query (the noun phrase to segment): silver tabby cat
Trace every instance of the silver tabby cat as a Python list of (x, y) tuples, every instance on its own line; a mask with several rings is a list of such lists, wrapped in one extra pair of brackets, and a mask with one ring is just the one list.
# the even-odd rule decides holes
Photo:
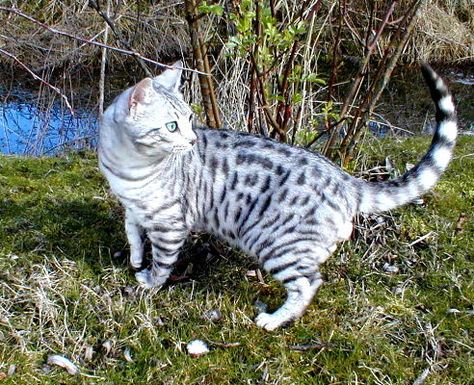
[(179, 251), (190, 231), (206, 231), (226, 240), (256, 258), (266, 271), (283, 284), (287, 291), (287, 299), (280, 308), (271, 314), (262, 311), (256, 318), (257, 325), (270, 331), (302, 315), (322, 282), (319, 267), (336, 248), (337, 242), (350, 238), (354, 215), (389, 210), (411, 201), (432, 188), (449, 163), (457, 134), (455, 107), (444, 81), (429, 67), (424, 65), (422, 70), (436, 106), (437, 125), (431, 147), (419, 164), (398, 179), (377, 183), (372, 183), (352, 177), (325, 158), (302, 148), (282, 144), (270, 139), (237, 132), (192, 127), (193, 114), (180, 92), (181, 62), (153, 79), (147, 78), (120, 94), (107, 109), (101, 121), (99, 151), (100, 167), (126, 211), (125, 227), (131, 250), (131, 266), (141, 268), (145, 238), (152, 243), (152, 267), (135, 273), (138, 281), (148, 289), (165, 283), (178, 257)]

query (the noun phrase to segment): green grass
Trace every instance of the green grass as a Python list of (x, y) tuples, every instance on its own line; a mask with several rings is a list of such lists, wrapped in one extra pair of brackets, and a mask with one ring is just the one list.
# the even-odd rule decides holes
[[(175, 274), (186, 276), (157, 291), (145, 291), (136, 287), (133, 272), (126, 264), (127, 247), (123, 229), (122, 210), (109, 194), (105, 183), (98, 171), (95, 156), (87, 154), (37, 159), (0, 156), (0, 384), (387, 384), (412, 384), (427, 367), (431, 370), (424, 384), (473, 384), (474, 268), (474, 175), (473, 138), (462, 137), (457, 147), (455, 159), (436, 189), (424, 197), (425, 205), (410, 205), (379, 217), (359, 218), (354, 239), (342, 245), (324, 267), (326, 282), (304, 316), (289, 327), (269, 333), (259, 329), (252, 323), (257, 298), (275, 308), (282, 302), (284, 291), (266, 275), (263, 283), (245, 273), (257, 267), (252, 260), (207, 236), (193, 237), (183, 251), (183, 263)], [(399, 171), (408, 162), (414, 163), (427, 148), (428, 137), (387, 143), (370, 151), (371, 165), (389, 154)], [(72, 376), (62, 369), (45, 365), (50, 354), (64, 354), (80, 367), (82, 375)], [(196, 338), (206, 341), (212, 349), (208, 355), (194, 358), (187, 354), (185, 344)], [(203, 318), (203, 312), (219, 309), (223, 318), (213, 322)], [(387, 262), (398, 267), (398, 274), (387, 274), (382, 267)], [(458, 232), (455, 226), (462, 212), (467, 218)], [(11, 365), (16, 365), (16, 372), (2, 380)], [(95, 350), (91, 360), (86, 360), (87, 347)], [(130, 349), (132, 362), (126, 360), (123, 352)], [(193, 270), (183, 274), (191, 262)]]

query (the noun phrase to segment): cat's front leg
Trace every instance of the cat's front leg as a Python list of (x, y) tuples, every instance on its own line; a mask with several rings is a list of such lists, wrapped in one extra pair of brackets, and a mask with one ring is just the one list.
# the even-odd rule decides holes
[(152, 231), (148, 232), (148, 236), (152, 244), (152, 264), (150, 269), (145, 269), (136, 273), (136, 278), (141, 285), (146, 288), (150, 288), (162, 286), (167, 280), (174, 267), (175, 263), (178, 258), (180, 248), (184, 243), (188, 233), (184, 231), (167, 230), (163, 231)]
[(143, 258), (144, 249), (145, 233), (144, 229), (137, 223), (134, 216), (130, 210), (126, 210), (125, 217), (125, 228), (127, 237), (130, 247), (130, 264), (135, 268), (140, 268), (142, 264)]

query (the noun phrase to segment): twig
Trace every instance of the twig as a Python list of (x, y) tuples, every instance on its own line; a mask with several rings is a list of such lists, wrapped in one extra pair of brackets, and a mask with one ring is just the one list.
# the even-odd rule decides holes
[[(100, 70), (99, 91), (99, 114), (102, 115), (104, 110), (105, 84), (105, 71), (107, 56), (107, 49), (103, 47), (102, 51), (101, 64)], [(104, 44), (107, 44), (108, 40), (109, 24), (108, 26), (108, 22), (105, 27), (104, 37), (103, 40)], [(107, 0), (107, 4), (106, 17), (108, 18), (110, 11), (111, 0)]]
[(302, 352), (310, 350), (321, 350), (328, 346), (324, 343), (318, 342), (314, 343), (304, 344), (294, 345), (290, 345), (289, 348), (291, 350), (298, 351)]
[(433, 231), (432, 231), (428, 232), (428, 233), (424, 235), (412, 242), (408, 245), (409, 247), (413, 246), (418, 243), (419, 243), (427, 238), (433, 234)]
[[(194, 59), (197, 67), (203, 73), (211, 73), (204, 42), (202, 39), (200, 32), (200, 26), (196, 17), (195, 19), (197, 7), (195, 0), (188, 0), (184, 1), (186, 18), (189, 26)], [(219, 114), (212, 78), (209, 77), (199, 76), (199, 83), (208, 125), (213, 128), (220, 128), (222, 125)]]
[(395, 6), (397, 2), (395, 1), (391, 3), (391, 4), (388, 11), (387, 11), (383, 20), (374, 37), (367, 47), (368, 50), (373, 50), (374, 47), (376, 43), (384, 29), (388, 22), (388, 20), (392, 14), (395, 8)]
[(0, 54), (2, 54), (12, 59), (16, 62), (24, 69), (34, 78), (42, 83), (51, 89), (59, 95), (64, 101), (72, 116), (74, 113), (73, 109), (68, 100), (67, 96), (62, 93), (60, 89), (54, 86), (48, 82), (44, 79), (37, 75), (21, 61), (14, 55), (9, 52), (4, 50), (0, 48)]
[(78, 143), (82, 141), (86, 142), (91, 140), (93, 138), (90, 136), (83, 136), (81, 137), (72, 139), (58, 144), (54, 146), (43, 151), (43, 155), (54, 152), (57, 149), (62, 147), (66, 147), (73, 144)]
[[(134, 51), (131, 46), (122, 36), (122, 35), (115, 26), (114, 22), (110, 19), (109, 15), (110, 9), (110, 1), (107, 1), (107, 9), (105, 13), (101, 10), (98, 2), (94, 0), (89, 0), (88, 5), (98, 13), (103, 19), (109, 27), (121, 45), (130, 51)], [(153, 77), (153, 75), (147, 66), (143, 59), (135, 55), (134, 54), (134, 58), (143, 70), (148, 77)], [(103, 41), (106, 43), (106, 40)]]
[(413, 385), (421, 385), (424, 383), (430, 372), (430, 369), (428, 368), (426, 368), (417, 378), (413, 383)]

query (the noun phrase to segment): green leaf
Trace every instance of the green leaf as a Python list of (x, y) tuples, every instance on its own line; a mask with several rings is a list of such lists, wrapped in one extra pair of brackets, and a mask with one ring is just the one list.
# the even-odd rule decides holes
[(223, 12), (223, 8), (221, 5), (215, 4), (206, 4), (208, 3), (204, 1), (198, 6), (198, 10), (202, 13), (207, 14), (213, 14), (218, 16), (222, 16)]

